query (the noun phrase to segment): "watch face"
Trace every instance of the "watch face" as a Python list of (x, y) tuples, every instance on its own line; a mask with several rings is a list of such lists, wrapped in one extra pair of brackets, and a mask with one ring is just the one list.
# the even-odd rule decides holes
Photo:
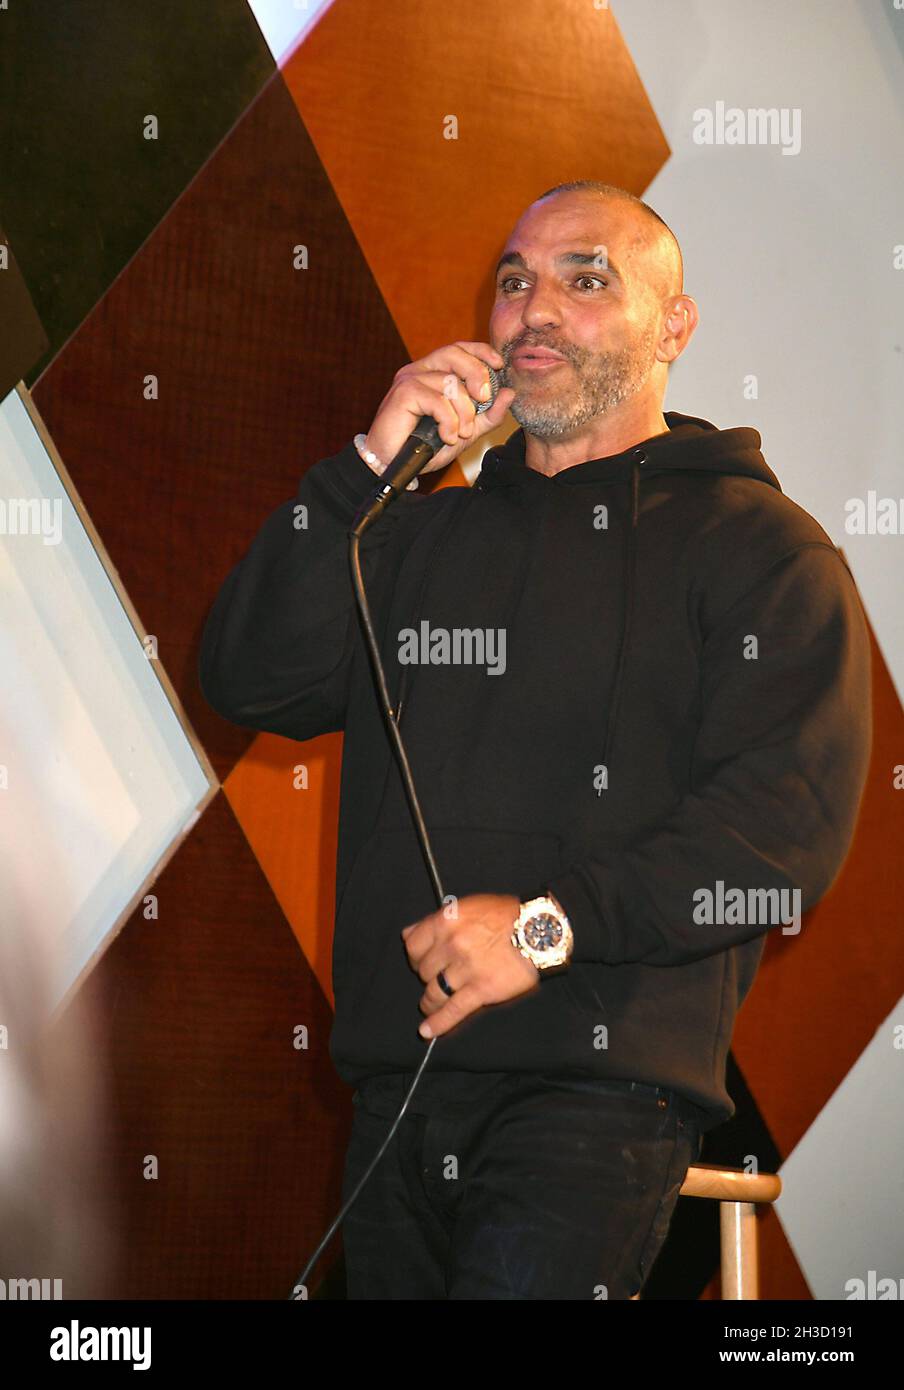
[(540, 911), (529, 919), (525, 925), (523, 933), (525, 944), (533, 950), (548, 951), (559, 945), (563, 937), (563, 927), (556, 917), (545, 911)]

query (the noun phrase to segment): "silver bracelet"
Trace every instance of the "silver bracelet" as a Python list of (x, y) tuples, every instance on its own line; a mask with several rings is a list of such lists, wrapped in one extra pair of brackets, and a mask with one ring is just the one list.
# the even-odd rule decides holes
[(382, 472), (384, 467), (374, 452), (365, 447), (366, 443), (366, 434), (360, 433), (354, 437), (354, 443), (359, 454), (364, 461), (371, 467), (378, 466), (375, 470)]
[[(374, 452), (366, 448), (366, 436), (363, 432), (354, 437), (354, 444), (361, 458), (378, 475), (385, 471), (385, 467)], [(415, 490), (419, 484), (416, 476), (407, 486), (406, 490)]]

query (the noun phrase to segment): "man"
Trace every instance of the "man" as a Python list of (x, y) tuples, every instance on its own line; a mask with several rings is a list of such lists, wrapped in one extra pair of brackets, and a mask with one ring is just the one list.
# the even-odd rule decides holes
[[(817, 522), (784, 495), (760, 453), (758, 432), (661, 411), (669, 366), (687, 346), (698, 320), (675, 237), (652, 210), (624, 190), (587, 182), (549, 190), (520, 217), (500, 260), (488, 343), (457, 342), (399, 370), (366, 435), (309, 469), (295, 497), (272, 515), (217, 597), (202, 640), (200, 675), (206, 698), (230, 720), (302, 739), (344, 728), (331, 1058), (356, 1095), (342, 1197), (359, 1181), (404, 1099), (430, 1034), (439, 1040), (396, 1134), (344, 1220), (350, 1298), (551, 1299), (630, 1298), (642, 1285), (667, 1233), (681, 1184), (706, 1131), (734, 1114), (724, 1075), (735, 1015), (752, 983), (769, 929), (790, 936), (837, 875), (852, 836), (869, 753), (869, 643), (855, 585), (839, 553)], [(429, 466), (440, 469), (510, 410), (522, 428), (486, 455), (474, 487), (404, 492), (363, 539), (364, 571), (390, 690), (447, 900), (438, 910), (384, 725), (350, 585), (346, 536), (375, 480), (424, 413), (438, 420), (444, 446)], [(474, 413), (492, 365), (507, 383), (490, 411)]]

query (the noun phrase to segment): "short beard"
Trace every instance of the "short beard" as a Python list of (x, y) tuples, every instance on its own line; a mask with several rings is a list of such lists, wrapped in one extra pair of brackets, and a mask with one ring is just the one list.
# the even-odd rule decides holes
[[(572, 366), (576, 379), (575, 387), (554, 397), (533, 401), (529, 385), (523, 395), (516, 395), (509, 408), (512, 415), (528, 434), (541, 439), (555, 439), (571, 435), (596, 418), (607, 413), (638, 391), (647, 381), (654, 363), (655, 327), (651, 327), (636, 343), (629, 347), (596, 354), (572, 347), (561, 353)], [(505, 384), (515, 386), (507, 377), (510, 356), (507, 351)]]

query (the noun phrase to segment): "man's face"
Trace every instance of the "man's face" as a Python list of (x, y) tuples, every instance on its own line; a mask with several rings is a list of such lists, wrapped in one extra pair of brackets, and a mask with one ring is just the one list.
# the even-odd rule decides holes
[[(504, 383), (517, 392), (509, 410), (526, 432), (546, 439), (565, 438), (640, 390), (649, 381), (661, 329), (660, 306), (654, 287), (657, 264), (655, 252), (646, 250), (648, 234), (629, 203), (565, 192), (530, 207), (513, 229), (497, 274), (495, 303), (490, 319), (490, 342), (505, 357)], [(531, 348), (558, 353), (560, 361), (529, 357)]]

